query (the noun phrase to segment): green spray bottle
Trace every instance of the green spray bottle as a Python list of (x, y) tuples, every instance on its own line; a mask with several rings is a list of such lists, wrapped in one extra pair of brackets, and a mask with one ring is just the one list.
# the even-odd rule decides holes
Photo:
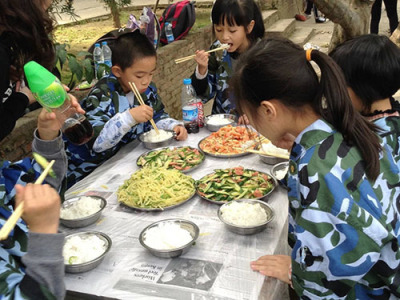
[(61, 129), (66, 138), (76, 145), (81, 145), (89, 141), (93, 135), (93, 129), (91, 125), (84, 115), (78, 113), (72, 105), (71, 107), (71, 102), (63, 86), (57, 78), (50, 72), (39, 64), (33, 61), (29, 61), (24, 67), (25, 76), (28, 82), (29, 87), (37, 101), (45, 108), (54, 112), (61, 125)]

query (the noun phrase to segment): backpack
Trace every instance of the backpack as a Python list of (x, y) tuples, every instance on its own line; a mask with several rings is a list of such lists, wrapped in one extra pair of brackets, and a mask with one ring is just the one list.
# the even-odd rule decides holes
[(165, 23), (171, 23), (174, 37), (174, 40), (179, 40), (186, 36), (192, 27), (195, 22), (195, 1), (184, 0), (169, 5), (164, 11), (159, 21), (161, 30), (160, 41), (163, 45), (168, 44), (165, 33)]
[(126, 27), (127, 28), (135, 29), (136, 28), (140, 29), (148, 38), (154, 45), (156, 49), (158, 48), (160, 36), (160, 25), (157, 18), (155, 14), (150, 7), (144, 7), (138, 21), (134, 15), (130, 14)]

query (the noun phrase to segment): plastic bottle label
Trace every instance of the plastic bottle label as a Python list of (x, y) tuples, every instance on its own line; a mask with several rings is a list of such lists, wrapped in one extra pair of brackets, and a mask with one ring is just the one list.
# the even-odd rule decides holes
[(174, 36), (172, 35), (167, 35), (167, 39), (168, 43), (170, 43), (174, 41)]
[(183, 121), (186, 122), (197, 122), (198, 113), (198, 109), (197, 106), (193, 105), (187, 105), (189, 106), (184, 106), (182, 110), (183, 114)]
[(111, 68), (112, 67), (112, 63), (111, 60), (105, 60), (104, 63), (105, 64)]
[(56, 81), (55, 81), (47, 87), (47, 88), (40, 92), (35, 94), (35, 98), (44, 106), (50, 108), (56, 108), (61, 106), (64, 102), (67, 96), (67, 95), (64, 89), (61, 84)]

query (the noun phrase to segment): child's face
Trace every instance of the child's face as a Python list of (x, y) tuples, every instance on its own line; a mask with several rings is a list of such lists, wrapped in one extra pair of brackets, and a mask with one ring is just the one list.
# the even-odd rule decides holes
[(129, 67), (122, 71), (118, 65), (113, 66), (112, 70), (114, 75), (118, 78), (121, 85), (125, 93), (132, 91), (129, 85), (129, 82), (133, 82), (136, 86), (140, 93), (143, 93), (148, 87), (151, 82), (156, 69), (156, 56), (149, 56), (137, 60)]
[(238, 51), (236, 52), (243, 53), (247, 49), (249, 45), (249, 41), (246, 34), (251, 32), (254, 25), (254, 20), (247, 29), (243, 26), (239, 26), (235, 25), (230, 27), (226, 19), (224, 25), (220, 24), (214, 26), (215, 35), (220, 42), (224, 44), (229, 44), (231, 48), (228, 48), (228, 52), (233, 52)]

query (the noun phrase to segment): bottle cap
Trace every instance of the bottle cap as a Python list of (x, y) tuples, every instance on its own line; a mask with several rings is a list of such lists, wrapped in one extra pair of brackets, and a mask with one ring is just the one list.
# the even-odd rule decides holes
[(95, 43), (95, 47), (100, 47), (100, 43)]
[(191, 84), (191, 78), (185, 78), (184, 80), (183, 78), (183, 82), (186, 86), (187, 85)]
[(107, 45), (107, 41), (104, 41), (100, 44), (104, 45)]
[(52, 84), (56, 79), (55, 75), (54, 75), (42, 66), (34, 61), (31, 61), (24, 65), (24, 68), (25, 76), (28, 82), (30, 90), (34, 93), (37, 93), (42, 91)]

